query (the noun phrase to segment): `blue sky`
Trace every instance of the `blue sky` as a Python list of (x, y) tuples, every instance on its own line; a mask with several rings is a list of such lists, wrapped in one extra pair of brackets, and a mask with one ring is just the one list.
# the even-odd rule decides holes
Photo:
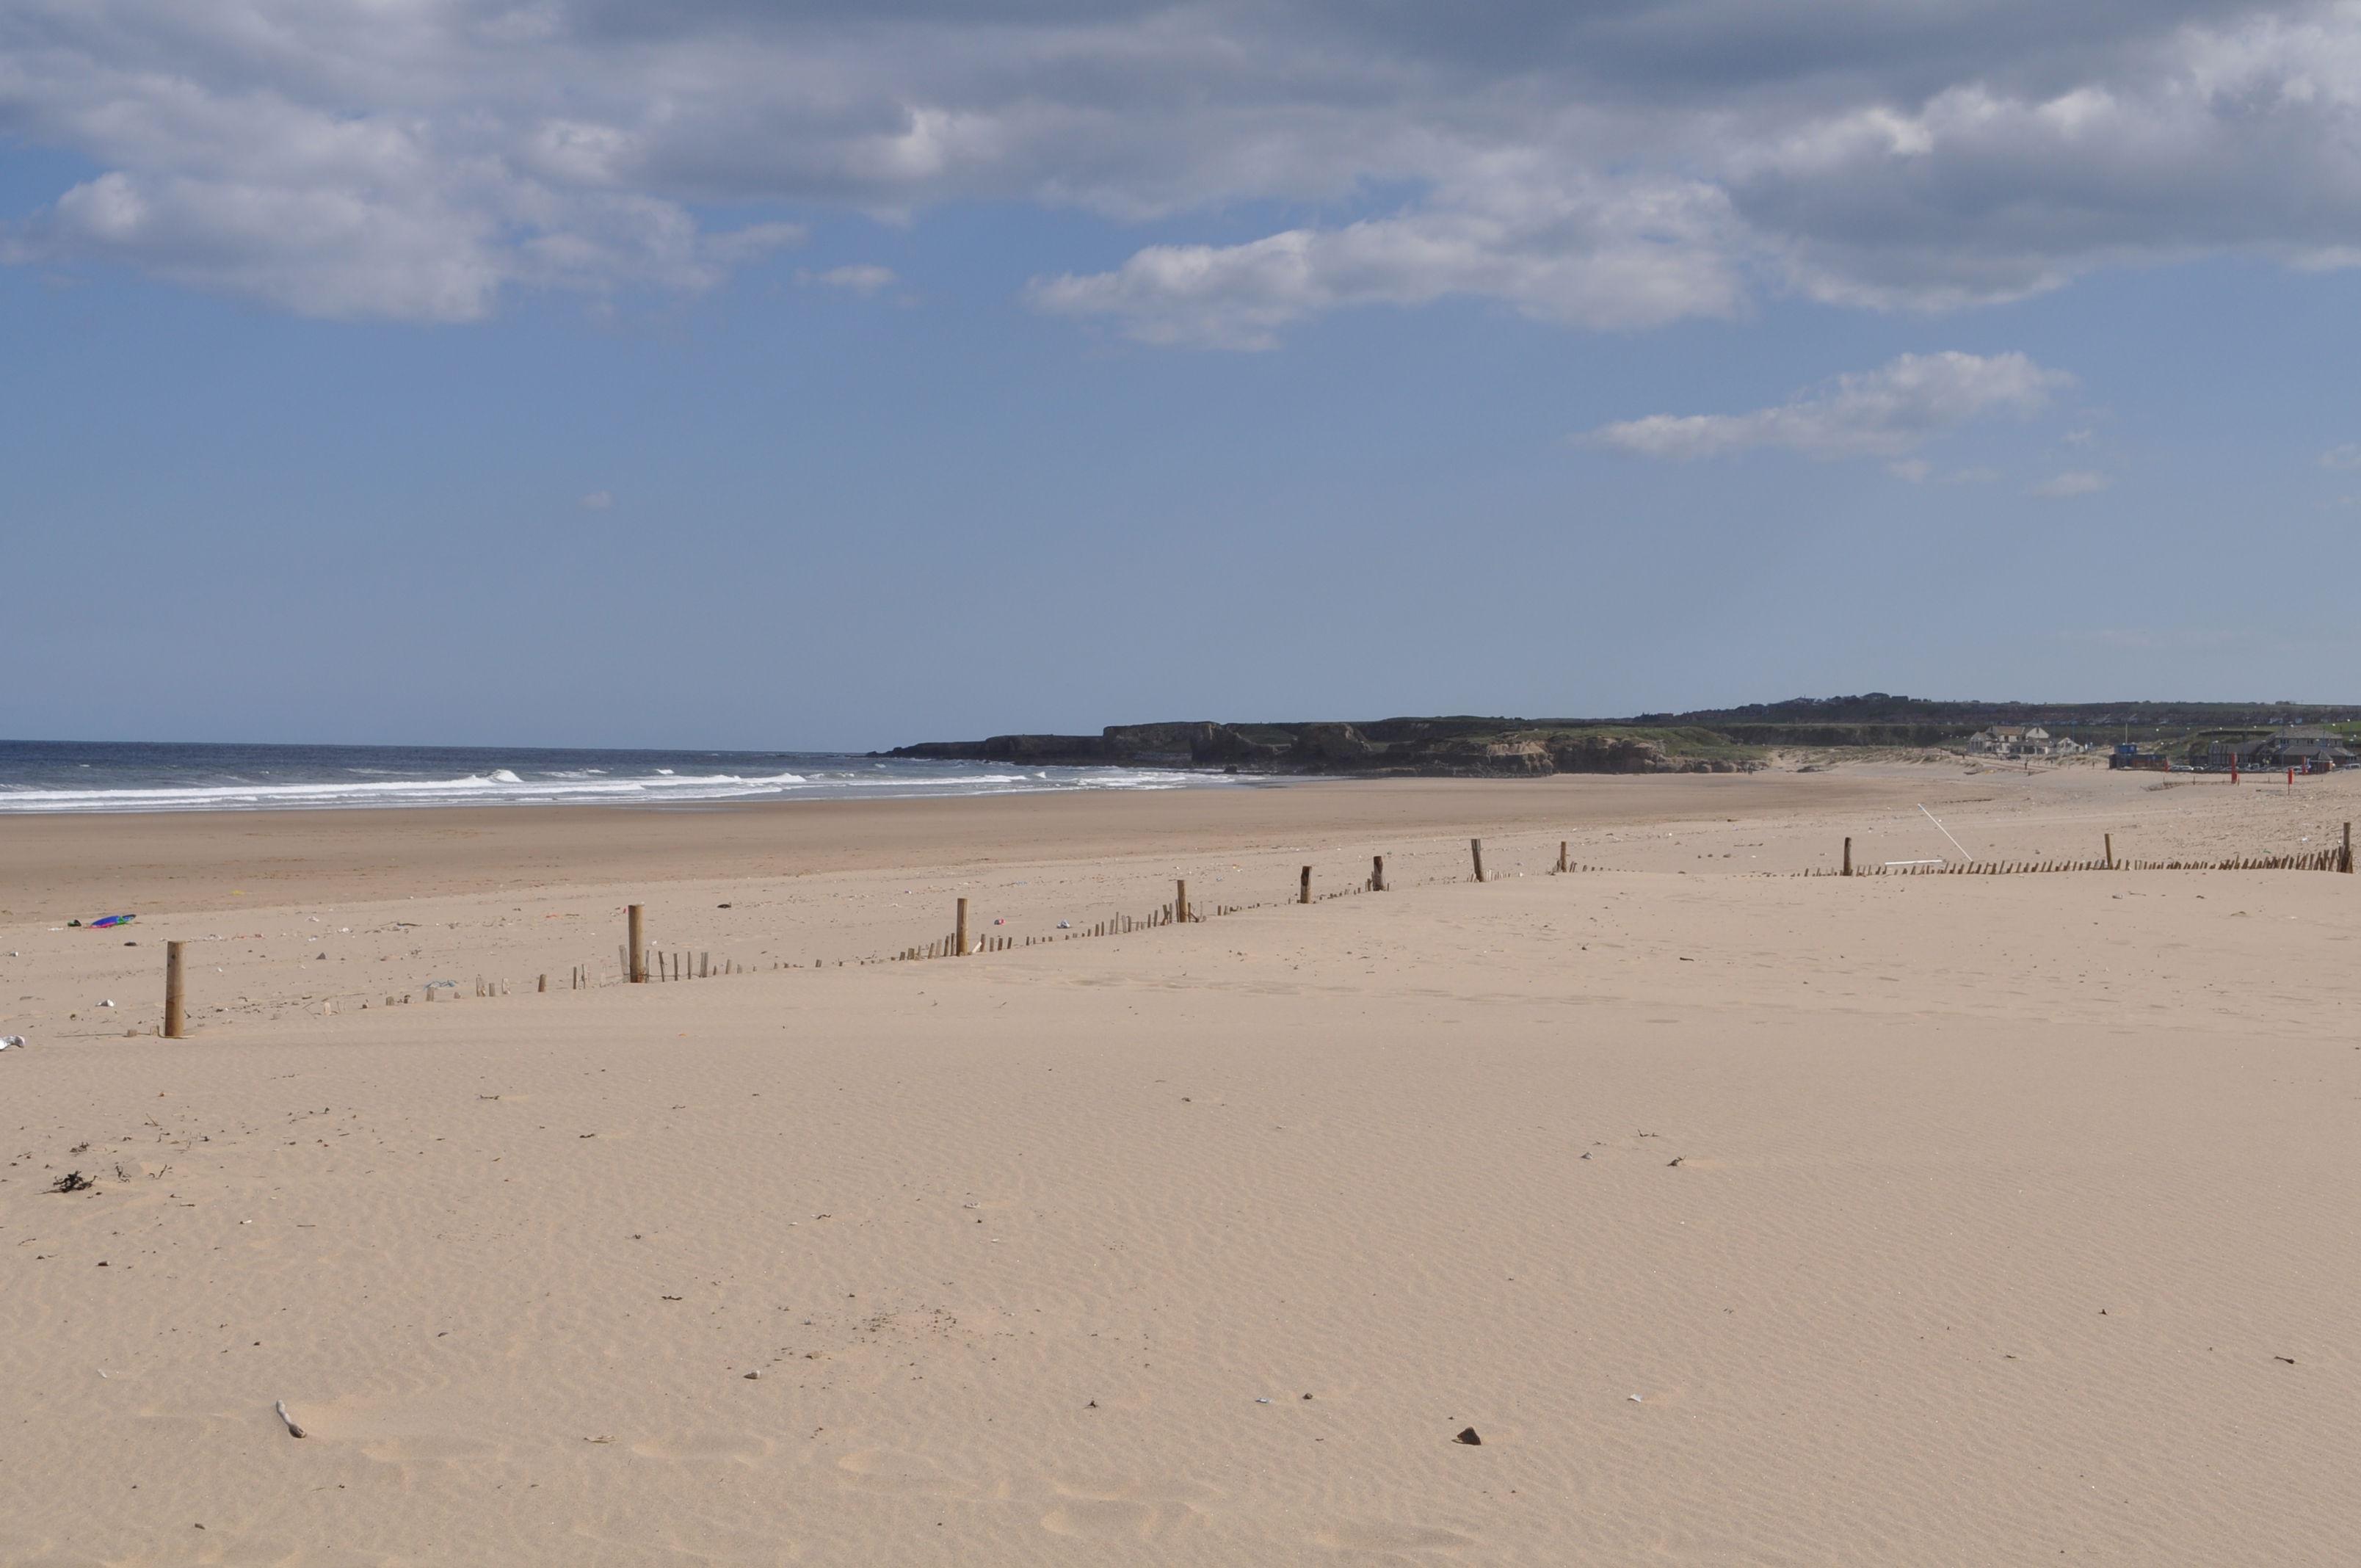
[(1325, 6), (893, 7), (435, 4), (92, 5), (0, 15), (0, 630), (10, 649), (0, 732), (22, 737), (840, 747), (1164, 718), (1615, 714), (1876, 689), (1946, 697), (2348, 699), (2360, 480), (2360, 166), (2345, 167), (2361, 92), (2361, 21), (2308, 6), (1936, 5), (1881, 35), (1837, 0), (1531, 7), (1332, 11)]

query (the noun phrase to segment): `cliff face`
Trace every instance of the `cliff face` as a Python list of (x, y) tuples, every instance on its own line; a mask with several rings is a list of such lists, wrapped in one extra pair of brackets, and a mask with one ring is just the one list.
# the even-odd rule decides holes
[(1735, 773), (1754, 765), (1742, 748), (1708, 731), (1667, 730), (1655, 737), (1600, 728), (1523, 727), (1467, 719), (1399, 719), (1367, 725), (1338, 722), (1238, 726), (1204, 722), (1111, 727), (1098, 736), (1006, 735), (972, 742), (932, 742), (894, 749), (884, 755), (932, 760), (985, 761), (1022, 765), (1104, 765), (1189, 767), (1290, 773), (1531, 777), (1564, 773)]

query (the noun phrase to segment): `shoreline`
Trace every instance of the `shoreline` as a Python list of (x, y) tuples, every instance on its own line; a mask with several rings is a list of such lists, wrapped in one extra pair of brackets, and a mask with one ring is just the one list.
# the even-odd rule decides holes
[(1334, 839), (1593, 828), (1710, 814), (1743, 818), (1891, 804), (1915, 795), (1982, 795), (1975, 781), (1826, 774), (1561, 775), (1525, 779), (1305, 779), (1230, 789), (705, 803), (694, 806), (506, 806), (24, 815), (0, 817), (1, 921), (29, 919), (47, 911), (170, 913), (244, 905), (313, 904), (623, 882), (652, 884), (732, 876), (971, 866), (1046, 855), (1069, 858), (1192, 852), (1213, 846), (1248, 851), (1312, 833)]

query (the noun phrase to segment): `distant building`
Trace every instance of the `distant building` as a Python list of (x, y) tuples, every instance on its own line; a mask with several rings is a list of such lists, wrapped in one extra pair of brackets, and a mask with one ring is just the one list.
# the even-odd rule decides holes
[(2234, 741), (2218, 740), (2208, 743), (2204, 766), (2218, 771), (2236, 769), (2267, 770), (2290, 767), (2313, 772), (2353, 766), (2361, 760), (2345, 738), (2323, 727), (2290, 726), (2265, 738)]
[(2086, 749), (2072, 740), (2051, 736), (2048, 729), (2036, 726), (1995, 726), (1971, 736), (1965, 746), (1970, 754), (2012, 759), (2062, 756)]
[(2293, 766), (2313, 772), (2353, 765), (2361, 759), (2339, 736), (2323, 727), (2290, 727), (2279, 732), (2258, 750), (2258, 757), (2267, 750), (2270, 765), (2282, 768)]

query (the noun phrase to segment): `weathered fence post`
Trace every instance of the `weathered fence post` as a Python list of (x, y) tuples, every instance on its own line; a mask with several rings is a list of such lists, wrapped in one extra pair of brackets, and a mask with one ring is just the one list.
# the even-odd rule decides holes
[(1853, 875), (1852, 852), (1852, 839), (1849, 837), (1843, 840), (1842, 868), (1839, 874), (1850, 877)]
[(1561, 873), (1569, 872), (1568, 850), (1568, 841), (1561, 841), (1556, 871)]
[(2340, 872), (2349, 874), (2355, 871), (2352, 839), (2352, 823), (2348, 821), (2344, 824), (2342, 850), (2340, 860)]
[(2112, 849), (2112, 833), (2103, 835), (2105, 846), (2104, 854), (2104, 861), (2105, 868), (2110, 870), (2114, 869), (2114, 859)]
[(961, 897), (957, 900), (956, 909), (955, 938), (959, 955), (965, 956), (969, 949), (969, 902), (967, 898)]
[(1380, 893), (1385, 892), (1384, 869), (1384, 856), (1376, 854), (1373, 858), (1373, 868), (1371, 881), (1371, 891)]
[(1475, 881), (1481, 884), (1485, 880), (1483, 861), (1482, 844), (1480, 839), (1470, 839)]
[(546, 972), (539, 974), (536, 990), (538, 993), (545, 993), (548, 990), (548, 976)]
[(164, 1037), (177, 1039), (185, 1036), (183, 942), (169, 939), (166, 945), (165, 1003), (163, 1031)]
[(1178, 879), (1176, 883), (1175, 924), (1187, 924), (1191, 919), (1186, 879)]
[(1311, 888), (1312, 867), (1307, 865), (1301, 868), (1299, 899), (1300, 904), (1308, 905), (1312, 902)]
[(648, 977), (643, 927), (643, 907), (638, 905), (627, 905), (628, 954), (629, 959), (629, 983), (646, 984)]

